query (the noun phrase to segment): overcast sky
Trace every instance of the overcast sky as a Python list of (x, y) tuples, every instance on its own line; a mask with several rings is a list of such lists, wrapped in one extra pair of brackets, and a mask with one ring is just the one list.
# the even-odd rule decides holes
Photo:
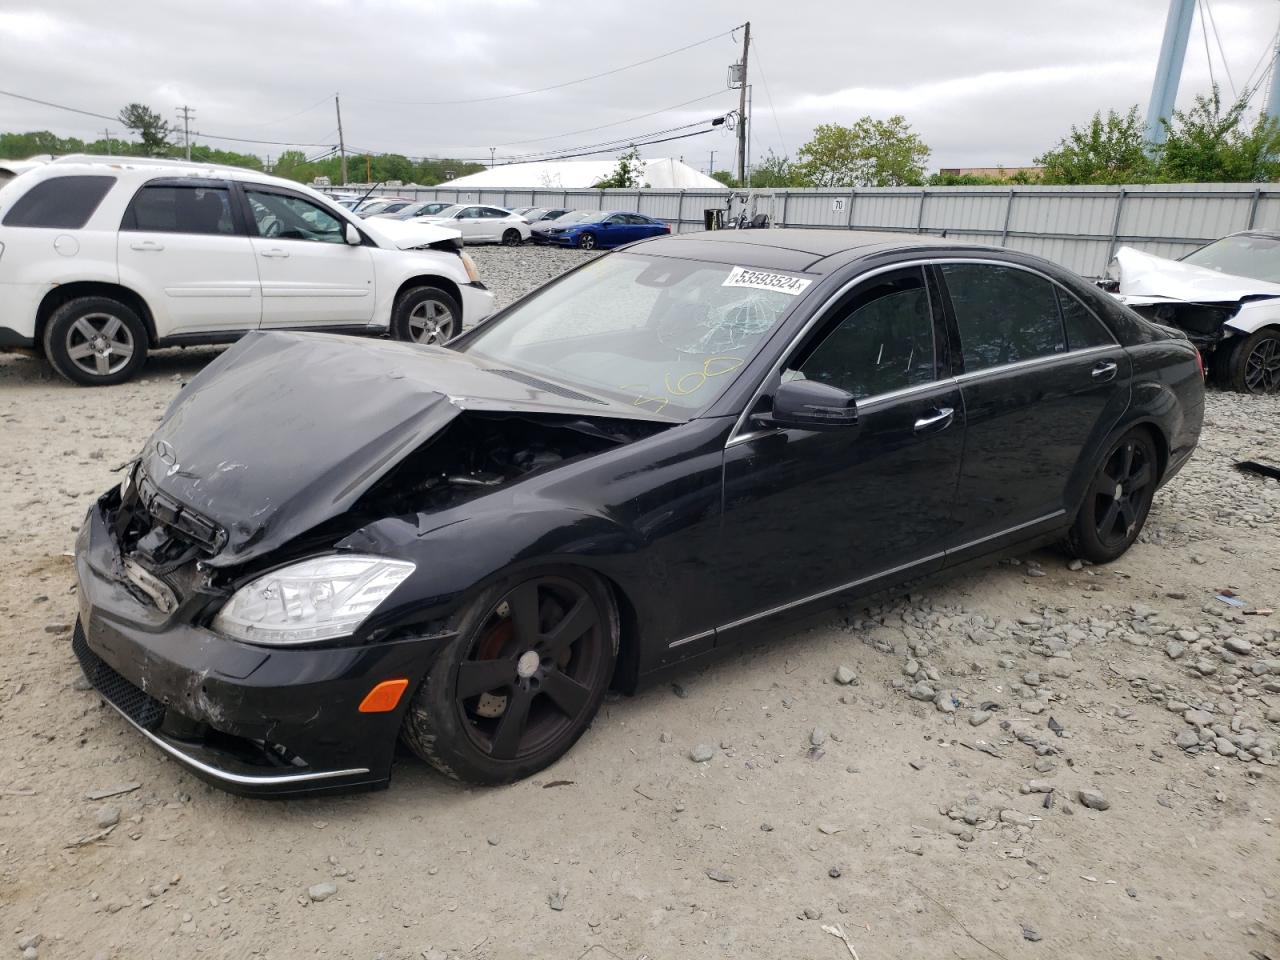
[[(929, 167), (1024, 165), (1097, 109), (1146, 105), (1162, 35), (1168, 0), (953, 0), (734, 2), (715, 0), (347, 0), (186, 2), (182, 0), (3, 0), (0, 4), (0, 89), (113, 116), (125, 102), (141, 100), (170, 117), (181, 103), (196, 109), (195, 129), (213, 135), (322, 144), (337, 143), (332, 93), (339, 92), (348, 149), (488, 158), (490, 145), (506, 156), (637, 136), (702, 120), (735, 106), (737, 94), (725, 89), (726, 69), (741, 50), (728, 35), (634, 69), (542, 93), (480, 103), (440, 105), (428, 102), (494, 97), (594, 75), (726, 32), (748, 18), (752, 25), (751, 79), (754, 87), (753, 158), (770, 149), (793, 155), (818, 123), (903, 114), (934, 151)], [(1266, 54), (1280, 20), (1278, 0), (1211, 0), (1227, 66), (1238, 87)], [(100, 136), (105, 122), (0, 96), (0, 131), (48, 129), (63, 135)], [(723, 131), (645, 149), (646, 156), (679, 156), (705, 171), (712, 151), (721, 170), (732, 164), (733, 135)], [(1197, 13), (1179, 97), (1180, 105), (1210, 85), (1209, 65)], [(287, 147), (200, 138), (216, 146), (274, 155)], [(1215, 76), (1231, 92), (1216, 43), (1210, 33)]]

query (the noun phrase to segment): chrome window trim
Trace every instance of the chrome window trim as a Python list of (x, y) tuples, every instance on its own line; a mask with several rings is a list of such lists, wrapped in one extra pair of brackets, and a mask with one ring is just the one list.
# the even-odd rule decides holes
[(1065, 515), (1066, 510), (1060, 509), (1051, 513), (967, 542), (944, 551), (934, 553), (895, 567), (884, 569), (841, 585), (792, 601), (787, 602), (719, 626), (715, 630), (707, 631), (670, 643), (669, 650), (705, 638), (720, 631), (727, 631), (799, 606), (847, 591), (869, 582), (958, 553), (1022, 530), (1049, 522)]
[(1073, 351), (1066, 351), (1000, 365), (962, 374), (955, 379), (962, 385), (990, 375), (1042, 366), (1066, 359), (1085, 358), (1096, 353), (1114, 352), (1116, 346), (1096, 346)]
[(783, 364), (806, 335), (817, 325), (836, 302), (857, 285), (885, 273), (902, 268), (937, 266), (960, 263), (1007, 267), (1020, 270), (1040, 277), (1073, 298), (1094, 316), (1113, 340), (1112, 344), (1062, 352), (968, 372), (953, 377), (948, 381), (942, 380), (868, 397), (857, 402), (860, 409), (902, 396), (906, 396), (917, 390), (951, 382), (961, 385), (979, 377), (1021, 367), (1038, 365), (1065, 358), (1086, 356), (1095, 352), (1112, 350), (1122, 347), (1108, 326), (1088, 305), (1052, 276), (1034, 267), (1010, 261), (979, 257), (944, 256), (897, 262), (859, 275), (843, 285), (829, 297), (788, 344), (777, 361), (764, 377), (736, 422), (725, 445), (726, 449), (738, 443), (776, 432), (781, 428), (769, 428), (743, 431), (752, 411), (775, 375), (779, 375)]

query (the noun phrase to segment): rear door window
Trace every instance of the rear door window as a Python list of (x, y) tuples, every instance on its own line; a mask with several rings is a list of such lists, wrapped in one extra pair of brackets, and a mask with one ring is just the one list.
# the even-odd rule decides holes
[(1090, 347), (1115, 345), (1115, 339), (1093, 312), (1071, 294), (1058, 288), (1057, 295), (1064, 322), (1069, 349), (1074, 350), (1084, 349)]
[(203, 235), (233, 235), (238, 233), (232, 211), (230, 193), (225, 185), (155, 183), (144, 185), (133, 198), (122, 222), (121, 229), (125, 231), (154, 232)]
[(1066, 352), (1067, 342), (1053, 284), (1048, 279), (1015, 267), (968, 263), (943, 263), (941, 267), (959, 330), (966, 373)]
[(89, 175), (55, 177), (38, 182), (17, 200), (4, 218), (3, 225), (10, 227), (33, 227), (63, 229), (83, 228), (117, 179), (111, 176)]

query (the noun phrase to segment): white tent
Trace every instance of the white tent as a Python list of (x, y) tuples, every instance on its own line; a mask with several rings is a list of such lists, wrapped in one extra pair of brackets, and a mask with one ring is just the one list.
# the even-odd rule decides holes
[[(502, 165), (443, 183), (440, 187), (519, 189), (588, 189), (612, 174), (618, 165), (615, 160), (549, 160), (544, 161)], [(662, 189), (720, 189), (724, 185), (673, 157), (641, 160), (643, 167), (642, 185)]]

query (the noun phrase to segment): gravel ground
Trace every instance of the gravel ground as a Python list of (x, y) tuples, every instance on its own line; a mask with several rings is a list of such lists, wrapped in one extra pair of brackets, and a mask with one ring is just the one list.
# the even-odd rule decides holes
[[(190, 350), (156, 356), (139, 382), (97, 391), (74, 389), (28, 358), (0, 355), (0, 544), (9, 558), (0, 574), (0, 906), (0, 955), (48, 958), (137, 957), (565, 958), (850, 957), (836, 930), (862, 958), (1280, 957), (1276, 742), (1280, 735), (1280, 616), (1260, 612), (1280, 604), (1280, 483), (1233, 470), (1238, 459), (1280, 461), (1280, 401), (1210, 393), (1203, 445), (1183, 472), (1160, 493), (1141, 541), (1114, 565), (1079, 567), (1048, 551), (915, 586), (911, 592), (840, 610), (632, 698), (612, 699), (572, 753), (541, 777), (500, 789), (470, 789), (445, 780), (405, 753), (388, 792), (286, 803), (242, 800), (207, 787), (147, 745), (80, 680), (67, 642), (76, 607), (69, 551), (87, 502), (119, 477), (110, 469), (134, 454), (175, 392), (216, 351)], [(583, 258), (576, 251), (476, 249), (481, 271), (504, 303)], [(1227, 586), (1246, 601), (1240, 609), (1214, 599)]]

